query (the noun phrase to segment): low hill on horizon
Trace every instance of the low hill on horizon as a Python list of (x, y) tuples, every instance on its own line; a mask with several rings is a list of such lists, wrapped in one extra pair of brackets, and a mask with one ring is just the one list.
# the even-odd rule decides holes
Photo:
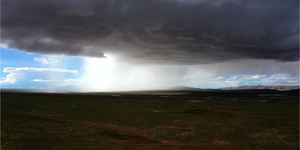
[(168, 90), (183, 91), (199, 91), (216, 90), (270, 90), (285, 91), (296, 90), (300, 89), (300, 86), (272, 86), (254, 85), (250, 85), (252, 86), (247, 86), (229, 87), (224, 87), (216, 89), (207, 89), (197, 88), (185, 86), (177, 86), (169, 88)]
[(300, 87), (298, 86), (270, 86), (256, 85), (258, 86), (253, 85), (251, 86), (246, 86), (232, 87), (228, 87), (218, 88), (221, 90), (271, 90), (284, 91), (295, 90), (300, 89)]
[(166, 90), (168, 90), (183, 91), (197, 91), (202, 90), (204, 89), (191, 87), (185, 86), (174, 86), (176, 87), (172, 87)]

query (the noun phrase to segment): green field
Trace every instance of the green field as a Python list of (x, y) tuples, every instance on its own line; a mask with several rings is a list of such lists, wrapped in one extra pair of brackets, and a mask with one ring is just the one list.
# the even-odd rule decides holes
[(177, 94), (173, 92), (141, 94), (133, 93), (102, 93), (70, 94), (24, 93), (2, 92), (1, 97), (1, 149), (103, 149), (107, 150), (132, 149), (158, 150), (163, 149), (171, 150), (182, 149), (261, 149), (278, 149), (299, 150), (299, 91), (289, 92), (261, 91), (228, 92), (224, 91), (189, 92), (184, 91)]

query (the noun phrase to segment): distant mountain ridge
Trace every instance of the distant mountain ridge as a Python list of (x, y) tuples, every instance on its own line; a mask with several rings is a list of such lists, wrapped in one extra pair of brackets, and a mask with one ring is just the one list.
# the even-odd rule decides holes
[(232, 87), (228, 87), (218, 88), (221, 90), (273, 90), (284, 91), (293, 90), (300, 89), (300, 88), (299, 84), (298, 86), (267, 86), (259, 85), (255, 86), (254, 85), (250, 86), (246, 86)]

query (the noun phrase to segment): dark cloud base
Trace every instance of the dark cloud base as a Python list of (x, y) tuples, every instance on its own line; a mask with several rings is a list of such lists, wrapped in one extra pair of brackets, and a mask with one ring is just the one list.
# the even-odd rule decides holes
[(104, 57), (104, 53), (113, 53), (117, 54), (126, 61), (133, 61), (141, 63), (197, 64), (220, 62), (235, 59), (267, 59), (279, 61), (299, 61), (299, 0), (236, 0), (203, 0), (193, 1), (159, 0), (149, 0), (145, 1), (135, 0), (62, 0), (58, 1), (48, 0), (39, 1), (35, 0), (1, 0), (2, 42), (10, 47), (24, 51), (48, 54), (59, 54), (98, 57)]

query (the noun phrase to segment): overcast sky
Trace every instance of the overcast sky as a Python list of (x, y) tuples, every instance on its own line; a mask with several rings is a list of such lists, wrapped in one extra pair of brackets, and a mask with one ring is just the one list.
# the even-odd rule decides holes
[[(49, 0), (1, 0), (1, 34), (2, 60), (1, 66), (2, 88), (45, 88), (66, 87), (74, 89), (85, 86), (85, 90), (128, 90), (162, 88), (182, 85), (205, 88), (216, 88), (224, 86), (255, 85), (299, 85), (299, 0), (293, 0), (142, 0), (61, 0), (57, 1)], [(51, 72), (58, 75), (47, 78), (43, 75), (33, 78), (20, 77), (31, 73), (38, 72)], [(26, 59), (14, 58), (15, 51), (19, 51), (18, 55), (27, 55)], [(74, 64), (74, 60), (81, 62)], [(39, 83), (44, 85), (37, 85), (32, 83)]]

